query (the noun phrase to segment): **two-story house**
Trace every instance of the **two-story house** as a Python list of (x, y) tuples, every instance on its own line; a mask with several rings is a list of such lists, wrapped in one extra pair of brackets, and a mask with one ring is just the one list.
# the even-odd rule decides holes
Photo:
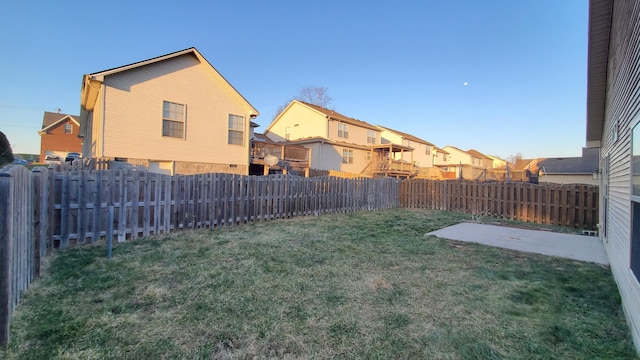
[(260, 114), (194, 47), (180, 51), (110, 69), (83, 75), (81, 95), (80, 136), (84, 137), (82, 153), (84, 157), (104, 158), (147, 167), (151, 171), (173, 174), (186, 174), (216, 172), (249, 174), (251, 120)]
[(45, 112), (43, 117), (42, 128), (37, 132), (41, 137), (41, 146), (39, 160), (40, 163), (44, 163), (47, 156), (56, 156), (63, 161), (68, 152), (82, 152), (82, 140), (78, 137), (79, 131), (79, 117), (74, 115), (50, 112)]
[(432, 152), (435, 145), (427, 141), (410, 134), (379, 125), (378, 127), (381, 129), (381, 144), (387, 144), (391, 143), (400, 144), (414, 149), (413, 152), (401, 154), (405, 157), (401, 160), (409, 161), (413, 161), (415, 165), (421, 168), (428, 168), (433, 167), (433, 161)]
[(640, 145), (640, 122), (638, 80), (640, 75), (640, 8), (637, 1), (602, 0), (589, 0), (588, 74), (587, 89), (587, 120), (586, 133), (587, 147), (599, 148), (599, 172), (600, 188), (599, 235), (606, 249), (611, 266), (611, 271), (619, 288), (624, 311), (636, 349), (640, 354)]
[[(395, 171), (409, 171), (409, 164), (405, 164), (406, 170), (402, 169), (401, 161), (393, 161), (398, 153), (411, 152), (412, 148), (405, 146), (393, 144), (381, 144), (381, 129), (364, 121), (349, 117), (332, 110), (297, 100), (293, 100), (272, 122), (263, 133), (269, 138), (277, 142), (283, 142), (294, 145), (300, 145), (311, 150), (311, 167), (320, 170), (333, 170), (365, 175), (390, 175)], [(384, 170), (380, 167), (384, 162)]]
[(480, 180), (484, 179), (487, 175), (487, 169), (491, 169), (493, 165), (493, 161), (492, 159), (476, 150), (472, 149), (465, 151), (453, 146), (447, 145), (442, 149), (448, 153), (447, 158), (447, 163), (436, 163), (436, 166), (440, 167), (444, 172), (455, 173), (457, 178), (465, 179)]
[(496, 156), (490, 155), (485, 155), (492, 160), (492, 164), (491, 167), (495, 169), (498, 168), (505, 168), (507, 165), (507, 161)]

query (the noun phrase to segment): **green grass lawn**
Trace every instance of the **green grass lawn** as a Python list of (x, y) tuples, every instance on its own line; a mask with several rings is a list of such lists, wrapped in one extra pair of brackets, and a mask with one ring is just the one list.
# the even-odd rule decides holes
[(323, 359), (337, 358), (356, 359), (636, 359), (622, 311), (619, 294), (609, 269), (598, 265), (492, 248), (476, 244), (452, 242), (423, 234), (468, 219), (469, 215), (423, 210), (396, 209), (384, 211), (300, 218), (251, 224), (228, 229), (176, 233), (115, 245), (113, 259), (107, 261), (105, 245), (78, 247), (54, 255), (43, 276), (29, 289), (13, 316), (10, 344), (0, 352), (7, 359), (244, 359), (248, 358)]

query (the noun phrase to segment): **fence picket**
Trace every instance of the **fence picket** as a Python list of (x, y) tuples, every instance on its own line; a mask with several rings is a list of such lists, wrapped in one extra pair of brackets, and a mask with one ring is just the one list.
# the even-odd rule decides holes
[(451, 180), (443, 181), (423, 179), (404, 180), (398, 188), (400, 193), (397, 197), (402, 207), (413, 207), (428, 208), (451, 211), (469, 212), (527, 222), (557, 225), (589, 230), (596, 229), (598, 218), (597, 211), (598, 187), (589, 185), (533, 184), (518, 182), (508, 183), (504, 182), (486, 183), (470, 182), (463, 180)]

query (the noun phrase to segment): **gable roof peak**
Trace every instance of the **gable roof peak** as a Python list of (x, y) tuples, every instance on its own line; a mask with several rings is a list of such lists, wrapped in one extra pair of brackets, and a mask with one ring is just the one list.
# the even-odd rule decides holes
[(377, 127), (362, 120), (360, 120), (346, 116), (334, 110), (331, 110), (318, 105), (313, 104), (299, 100), (293, 100), (293, 102), (297, 102), (302, 104), (325, 115), (329, 119), (343, 122), (348, 123), (359, 126), (369, 129), (379, 131), (378, 127)]
[(205, 64), (222, 79), (235, 95), (251, 109), (250, 113), (253, 118), (261, 114), (215, 67), (194, 47), (190, 47), (182, 50), (125, 65), (110, 69), (84, 75), (83, 80), (83, 85), (81, 93), (81, 105), (90, 110), (95, 102), (95, 96), (97, 96), (97, 92), (90, 93), (89, 88), (97, 84), (101, 84), (105, 76), (149, 65), (181, 56), (191, 54), (196, 57), (201, 64)]

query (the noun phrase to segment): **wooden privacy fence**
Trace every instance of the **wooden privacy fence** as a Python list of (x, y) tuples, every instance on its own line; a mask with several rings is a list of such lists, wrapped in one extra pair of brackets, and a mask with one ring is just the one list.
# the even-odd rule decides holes
[(424, 208), (471, 213), (475, 215), (489, 216), (534, 223), (549, 224), (589, 230), (596, 230), (598, 221), (598, 187), (593, 185), (533, 184), (518, 182), (482, 182), (459, 180), (442, 181), (421, 179), (414, 179), (400, 182), (400, 203), (402, 207), (417, 208)]
[(183, 229), (226, 226), (250, 222), (310, 215), (390, 208), (398, 206), (398, 190), (397, 181), (392, 179), (341, 179), (330, 177), (314, 178), (280, 175), (261, 177), (219, 174), (179, 175), (171, 176), (140, 171), (110, 170), (67, 172), (53, 172), (43, 169), (33, 174), (48, 186), (50, 204), (40, 207), (50, 213), (38, 215), (47, 219), (43, 236), (48, 240), (47, 249), (58, 247), (64, 248), (77, 243), (94, 242), (105, 236), (108, 229), (107, 216), (109, 205), (114, 207), (114, 233), (118, 241)]
[[(76, 171), (69, 169), (60, 172), (42, 167), (29, 171), (21, 166), (8, 166), (0, 169), (0, 346), (8, 343), (9, 325), (12, 311), (32, 280), (39, 276), (40, 260), (54, 249), (95, 242), (106, 237), (111, 230), (118, 241), (183, 229), (228, 226), (250, 222), (310, 215), (317, 215), (398, 207), (398, 181), (394, 179), (343, 179), (332, 177), (303, 178), (294, 176), (276, 175), (265, 177), (253, 177), (225, 174), (180, 175), (172, 176), (129, 170), (110, 170)], [(107, 220), (112, 206), (114, 215), (112, 225)]]
[(18, 304), (21, 294), (26, 290), (33, 279), (39, 274), (40, 267), (40, 254), (37, 242), (33, 241), (34, 222), (32, 216), (34, 211), (33, 200), (38, 194), (34, 194), (34, 188), (30, 171), (21, 166), (19, 167), (7, 167), (0, 169), (0, 345), (7, 344), (9, 333), (9, 325), (13, 309)]
[[(594, 229), (598, 220), (598, 187), (586, 185), (536, 185), (525, 183), (485, 183), (460, 180), (443, 181), (419, 179), (401, 181), (390, 178), (361, 178), (349, 179), (326, 176), (307, 178), (283, 175), (259, 177), (224, 174), (180, 175), (173, 176), (124, 169), (86, 170), (35, 168), (32, 173), (22, 166), (8, 166), (0, 169), (0, 346), (7, 343), (11, 314), (21, 295), (40, 271), (40, 261), (54, 249), (95, 242), (106, 237), (112, 231), (118, 241), (186, 229), (229, 226), (250, 222), (312, 215), (392, 208), (400, 206), (455, 211), (539, 223)], [(113, 224), (108, 221), (109, 208), (113, 208)]]

